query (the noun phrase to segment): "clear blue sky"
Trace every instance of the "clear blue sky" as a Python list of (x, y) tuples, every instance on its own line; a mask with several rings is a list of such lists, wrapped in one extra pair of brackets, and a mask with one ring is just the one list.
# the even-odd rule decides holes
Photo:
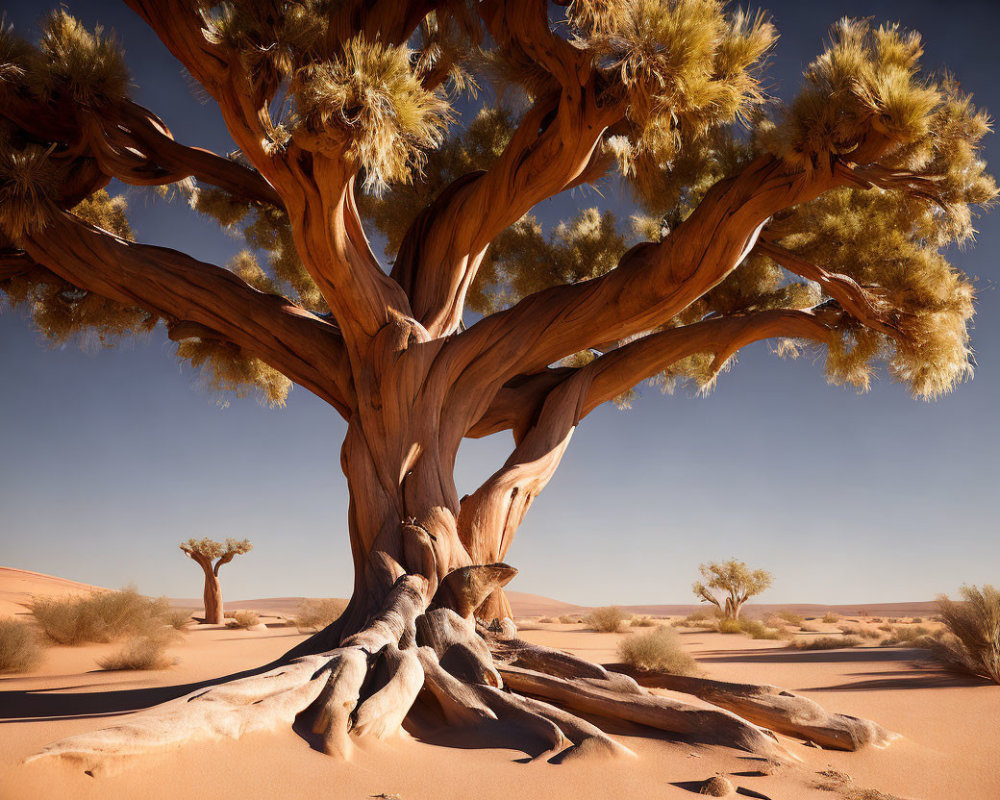
[[(997, 288), (1000, 211), (979, 221), (979, 246), (953, 255), (964, 270), (977, 277), (979, 298), (974, 339), (978, 368), (975, 380), (934, 404), (912, 400), (901, 387), (883, 379), (866, 395), (826, 385), (818, 363), (777, 360), (763, 344), (747, 351), (710, 397), (666, 396), (647, 388), (629, 413), (603, 407), (582, 423), (556, 477), (535, 503), (507, 558), (521, 573), (510, 588), (584, 604), (689, 602), (698, 562), (735, 556), (774, 571), (775, 585), (762, 599), (771, 602), (863, 602), (921, 600), (968, 583), (1000, 582), (1000, 538), (996, 515), (1000, 454), (996, 409), (1000, 386), (1000, 300)], [(346, 527), (347, 491), (338, 463), (345, 422), (304, 389), (295, 389), (285, 410), (270, 410), (245, 399), (223, 409), (176, 360), (163, 332), (112, 351), (49, 350), (17, 313), (0, 313), (0, 563), (113, 587), (135, 582), (144, 593), (199, 596), (201, 573), (176, 548), (188, 536), (249, 537), (256, 549), (224, 569), (226, 597), (346, 595), (353, 581)], [(828, 24), (843, 14), (898, 21), (925, 34), (927, 66), (951, 68), (978, 103), (1000, 113), (999, 5), (992, 2), (843, 2), (783, 0), (767, 4), (781, 33), (769, 74), (771, 91), (785, 97), (795, 90), (802, 67), (819, 51)], [(162, 115), (179, 140), (224, 152), (232, 147), (215, 108), (198, 100), (165, 48), (123, 4), (70, 0), (67, 8), (90, 25), (98, 21), (117, 32), (136, 80), (135, 99)], [(125, 188), (137, 237), (224, 264), (239, 244), (184, 209), (150, 199), (149, 193)], [(512, 442), (506, 434), (463, 447), (458, 470), (459, 492), (469, 492), (504, 460)], [(6, 2), (7, 19), (26, 35), (40, 12), (37, 2)], [(549, 221), (594, 198), (578, 194), (548, 201), (538, 212)], [(1000, 134), (986, 146), (995, 169), (1000, 169)], [(612, 193), (606, 205), (625, 218), (631, 207)]]

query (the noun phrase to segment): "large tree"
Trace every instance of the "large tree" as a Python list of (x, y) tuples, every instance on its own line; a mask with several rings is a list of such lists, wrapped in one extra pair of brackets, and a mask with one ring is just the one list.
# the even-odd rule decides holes
[[(529, 739), (559, 749), (568, 737), (580, 752), (623, 749), (568, 709), (629, 719), (766, 754), (777, 746), (758, 724), (845, 748), (887, 736), (871, 723), (825, 712), (795, 696), (686, 678), (680, 687), (729, 710), (709, 711), (645, 693), (633, 680), (567, 656), (478, 633), (472, 621), (511, 615), (500, 588), (515, 572), (501, 563), (529, 506), (552, 476), (582, 418), (646, 380), (711, 385), (741, 347), (763, 339), (824, 352), (829, 381), (866, 387), (879, 363), (918, 396), (935, 397), (970, 376), (971, 283), (946, 257), (946, 248), (972, 238), (973, 209), (996, 195), (978, 149), (990, 123), (950, 77), (922, 71), (920, 37), (896, 27), (841, 20), (789, 104), (767, 101), (759, 72), (777, 33), (769, 21), (714, 0), (302, 0), (292, 1), (126, 0), (219, 108), (237, 151), (227, 158), (174, 139), (165, 121), (129, 99), (127, 67), (114, 43), (56, 11), (33, 46), (6, 29), (0, 38), (0, 286), (52, 340), (91, 330), (107, 343), (163, 324), (180, 357), (202, 368), (219, 389), (259, 390), (279, 404), (293, 382), (318, 395), (348, 422), (340, 460), (350, 489), (349, 529), (355, 569), (354, 597), (340, 620), (289, 653), (278, 669), (202, 692), (188, 704), (48, 749), (92, 762), (107, 754), (286, 722), (309, 706), (329, 752), (348, 753), (351, 736), (392, 734), (411, 710), (459, 725), (514, 719)], [(111, 181), (162, 187), (246, 238), (247, 249), (225, 268), (133, 240), (122, 200), (106, 193)], [(617, 175), (644, 211), (623, 229), (611, 215), (588, 207), (548, 232), (530, 215), (537, 203), (567, 190)], [(515, 445), (506, 462), (473, 494), (459, 498), (452, 473), (461, 441), (512, 430)], [(387, 263), (368, 244), (376, 231), (385, 243)]]

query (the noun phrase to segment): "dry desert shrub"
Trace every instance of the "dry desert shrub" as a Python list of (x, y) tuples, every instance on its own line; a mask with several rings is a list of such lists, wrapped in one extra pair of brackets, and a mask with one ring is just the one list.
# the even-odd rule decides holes
[(589, 616), (588, 621), (596, 632), (619, 632), (623, 629), (626, 617), (622, 609), (616, 606), (593, 609)]
[(805, 618), (799, 614), (789, 610), (779, 610), (776, 614), (776, 616), (787, 624), (796, 626), (800, 626), (805, 622)]
[(304, 600), (300, 605), (294, 621), (295, 626), (301, 631), (308, 630), (318, 630), (324, 628), (335, 621), (342, 615), (348, 604), (348, 600), (337, 598)]
[(658, 626), (653, 630), (642, 633), (632, 633), (622, 639), (618, 646), (618, 655), (622, 662), (643, 670), (659, 670), (680, 675), (694, 675), (699, 673), (696, 661), (681, 648), (676, 633), (667, 627)]
[(945, 595), (941, 595), (938, 599), (941, 616), (950, 635), (942, 640), (935, 652), (946, 665), (953, 669), (987, 679), (1000, 684), (1000, 591), (990, 585), (984, 585), (981, 590), (974, 586), (963, 586), (961, 591), (964, 601), (952, 601)]
[(862, 625), (840, 625), (839, 629), (845, 636), (856, 637), (871, 639), (880, 639), (881, 635), (878, 630)]
[(658, 625), (658, 623), (648, 615), (638, 615), (632, 617), (629, 623), (631, 627), (653, 627)]
[(248, 629), (260, 624), (260, 618), (255, 612), (247, 610), (238, 610), (233, 613), (232, 618), (226, 622), (226, 626), (230, 628)]
[(821, 650), (845, 648), (858, 646), (862, 643), (861, 639), (855, 636), (847, 635), (842, 636), (823, 636), (797, 640), (789, 644), (789, 647), (793, 647), (801, 650)]
[(558, 622), (562, 624), (573, 624), (578, 623), (584, 621), (582, 617), (577, 616), (563, 615), (558, 618)]
[(924, 622), (923, 618), (921, 617), (914, 617), (911, 619), (911, 623), (916, 624), (918, 624)]
[(170, 638), (162, 634), (153, 634), (145, 636), (134, 636), (129, 638), (121, 649), (109, 656), (97, 662), (102, 669), (110, 671), (127, 670), (158, 670), (165, 669), (172, 665), (173, 660), (167, 657), (165, 652)]
[(33, 601), (32, 614), (47, 636), (59, 644), (74, 645), (89, 642), (106, 642), (128, 635), (144, 635), (164, 625), (168, 607), (165, 598), (155, 599), (140, 595), (135, 588), (129, 587), (120, 591), (94, 592), (89, 595), (65, 598), (38, 598)]
[(767, 626), (758, 620), (746, 619), (720, 619), (717, 624), (717, 629), (720, 633), (731, 634), (741, 633), (755, 639), (777, 640), (785, 637), (784, 631)]
[(827, 612), (821, 619), (821, 621), (827, 624), (834, 624), (840, 621), (841, 618), (840, 615), (834, 612)]
[(0, 619), (0, 673), (21, 673), (29, 671), (41, 660), (42, 652), (34, 625), (27, 622), (10, 618), (11, 619)]
[(179, 609), (168, 612), (164, 617), (164, 622), (172, 628), (179, 631), (183, 630), (193, 621), (192, 616), (194, 612), (189, 609)]
[(556, 618), (545, 616), (547, 617), (542, 617), (537, 620), (538, 623), (545, 624), (553, 624), (557, 622)]

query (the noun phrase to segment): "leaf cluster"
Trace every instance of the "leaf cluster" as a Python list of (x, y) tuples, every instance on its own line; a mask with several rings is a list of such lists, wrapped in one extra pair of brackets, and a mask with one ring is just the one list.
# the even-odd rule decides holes
[(250, 552), (254, 548), (248, 539), (242, 539), (228, 538), (223, 542), (205, 538), (199, 539), (191, 538), (180, 544), (180, 549), (191, 557), (197, 555), (210, 560), (219, 558), (232, 557)]

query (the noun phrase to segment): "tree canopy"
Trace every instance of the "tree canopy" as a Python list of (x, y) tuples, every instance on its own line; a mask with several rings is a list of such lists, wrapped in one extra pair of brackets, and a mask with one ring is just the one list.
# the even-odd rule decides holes
[[(777, 207), (736, 268), (661, 313), (620, 325), (594, 325), (595, 335), (546, 349), (543, 360), (579, 367), (610, 349), (677, 327), (776, 310), (806, 313), (823, 324), (816, 337), (789, 335), (782, 352), (797, 353), (797, 344), (824, 345), (829, 380), (865, 388), (879, 362), (918, 396), (935, 397), (972, 374), (967, 327), (973, 313), (973, 285), (949, 260), (949, 246), (971, 241), (976, 207), (990, 203), (997, 191), (978, 150), (990, 123), (949, 74), (930, 74), (922, 67), (920, 35), (894, 26), (844, 19), (834, 25), (825, 49), (807, 68), (800, 93), (785, 105), (764, 92), (766, 58), (778, 35), (765, 13), (749, 14), (716, 0), (575, 0), (560, 10), (551, 30), (541, 3), (448, 1), (386, 16), (380, 26), (356, 25), (352, 3), (179, 3), (173, 22), (142, 2), (132, 3), (176, 51), (195, 25), (205, 28), (181, 61), (222, 105), (239, 150), (225, 158), (177, 144), (162, 121), (129, 99), (130, 77), (118, 43), (100, 29), (87, 31), (64, 10), (52, 12), (34, 43), (5, 27), (0, 34), (0, 90), (4, 99), (0, 137), (0, 288), (55, 343), (87, 332), (106, 345), (166, 322), (180, 356), (204, 371), (211, 386), (282, 403), (293, 381), (319, 392), (320, 377), (277, 358), (279, 344), (188, 319), (174, 304), (119, 286), (104, 285), (34, 239), (63, 225), (87, 225), (131, 243), (124, 199), (107, 193), (109, 179), (163, 188), (244, 237), (247, 247), (227, 265), (233, 293), (252, 289), (282, 297), (289, 312), (352, 325), (309, 259), (283, 196), (297, 169), (308, 169), (318, 179), (334, 160), (359, 179), (357, 221), (385, 239), (385, 268), (409, 295), (416, 315), (436, 336), (454, 333), (468, 313), (514, 312), (536, 293), (624, 272), (646, 252), (665, 244), (723, 177), (747, 171), (769, 156), (824, 183)], [(537, 200), (577, 185), (612, 180), (617, 175), (630, 189), (641, 212), (626, 222), (592, 207), (546, 231), (530, 213)], [(710, 385), (732, 354), (719, 347), (690, 353), (634, 377)], [(466, 213), (477, 225), (461, 224), (453, 252), (416, 252), (422, 230), (449, 220)], [(562, 174), (558, 142), (589, 123), (584, 168)], [(485, 209), (493, 183), (513, 180), (517, 197), (501, 211)], [(456, 263), (442, 283), (417, 262)], [(240, 122), (235, 84), (259, 113)]]
[(749, 598), (762, 593), (771, 585), (773, 579), (770, 573), (762, 569), (751, 569), (744, 562), (733, 559), (723, 562), (712, 562), (699, 565), (699, 570), (704, 582), (698, 581), (693, 584), (693, 591), (700, 600), (715, 605), (727, 618), (738, 618), (742, 606)]

